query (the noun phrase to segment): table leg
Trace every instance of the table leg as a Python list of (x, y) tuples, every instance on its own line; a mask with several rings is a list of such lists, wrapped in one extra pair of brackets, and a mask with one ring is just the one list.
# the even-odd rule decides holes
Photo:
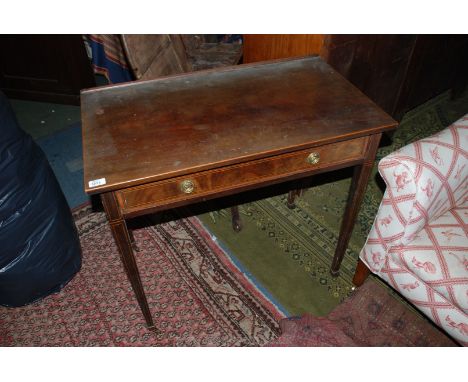
[(242, 228), (241, 218), (240, 217), (239, 210), (238, 206), (233, 206), (235, 207), (231, 207), (231, 217), (233, 230), (236, 232), (240, 232)]
[(102, 200), (111, 229), (113, 235), (118, 248), (126, 273), (131, 284), (144, 317), (148, 328), (157, 332), (148, 304), (139, 273), (135, 258), (133, 252), (129, 232), (125, 221), (122, 216), (113, 192), (109, 192), (101, 195)]
[(287, 201), (287, 207), (291, 209), (294, 209), (295, 207), (295, 200), (298, 193), (298, 190), (294, 189), (295, 190), (291, 190), (288, 192)]
[(367, 186), (374, 162), (377, 149), (381, 138), (381, 134), (377, 134), (372, 136), (371, 137), (368, 147), (366, 160), (361, 164), (354, 167), (354, 171), (349, 193), (346, 207), (342, 222), (336, 250), (334, 255), (330, 272), (334, 276), (338, 276), (340, 267), (342, 261), (350, 239), (354, 226), (355, 220), (359, 211), (364, 194)]
[(128, 226), (127, 229), (129, 234), (130, 242), (134, 251), (137, 252), (139, 252), (139, 248), (137, 247), (135, 239), (133, 234), (133, 230), (132, 229), (128, 229)]
[(360, 258), (358, 262), (353, 279), (353, 284), (357, 287), (361, 286), (369, 275), (371, 273), (369, 269)]

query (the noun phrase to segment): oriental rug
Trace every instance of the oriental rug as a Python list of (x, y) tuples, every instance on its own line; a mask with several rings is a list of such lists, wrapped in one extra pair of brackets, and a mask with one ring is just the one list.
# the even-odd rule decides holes
[(458, 345), (427, 320), (410, 309), (399, 301), (380, 284), (369, 277), (364, 284), (359, 288), (344, 302), (336, 307), (331, 313), (324, 317), (318, 317), (311, 314), (306, 314), (301, 317), (284, 319), (280, 323), (282, 335), (267, 346), (287, 347), (312, 346), (389, 346), (393, 347), (410, 346), (456, 346)]
[(0, 346), (263, 346), (279, 335), (279, 320), (285, 317), (235, 266), (201, 226), (197, 218), (180, 219), (157, 225), (147, 224), (133, 231), (138, 249), (136, 256), (142, 280), (156, 325), (162, 333), (158, 334), (146, 329), (143, 317), (129, 282), (124, 271), (104, 213), (93, 212), (89, 204), (74, 211), (74, 217), (79, 233), (82, 248), (83, 262), (82, 269), (62, 291), (30, 305), (18, 308), (0, 307)]

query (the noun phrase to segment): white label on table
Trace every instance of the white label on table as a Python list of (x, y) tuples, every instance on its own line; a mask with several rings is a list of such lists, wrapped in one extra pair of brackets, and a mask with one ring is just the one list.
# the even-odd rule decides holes
[(104, 178), (99, 178), (101, 179), (97, 179), (89, 181), (89, 187), (91, 188), (106, 184), (106, 179)]

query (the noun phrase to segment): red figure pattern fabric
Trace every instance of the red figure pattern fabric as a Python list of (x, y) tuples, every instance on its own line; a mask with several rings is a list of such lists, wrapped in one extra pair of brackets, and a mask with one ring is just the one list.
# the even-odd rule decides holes
[(408, 145), (382, 159), (378, 167), (387, 187), (376, 218), (360, 257), (373, 273), (377, 274), (403, 295), (435, 323), (463, 345), (468, 345), (468, 239), (467, 235), (468, 209), (468, 114), (438, 134)]

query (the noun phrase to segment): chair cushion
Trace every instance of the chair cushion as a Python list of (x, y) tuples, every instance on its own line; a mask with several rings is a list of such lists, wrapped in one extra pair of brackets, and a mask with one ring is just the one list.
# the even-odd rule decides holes
[(364, 247), (361, 252), (360, 257), (374, 273), (379, 273), (387, 253), (393, 248), (409, 244), (425, 225), (451, 209), (468, 205), (468, 189), (467, 185), (468, 171), (468, 153), (465, 148), (468, 141), (468, 114), (448, 128), (430, 137), (410, 144), (382, 159), (379, 164), (379, 170), (387, 186), (377, 216)]
[(399, 241), (403, 244), (411, 242), (413, 238), (427, 222), (456, 207), (463, 206), (467, 197), (466, 180), (468, 176), (468, 153), (465, 146), (468, 141), (468, 114), (449, 127), (436, 134), (408, 145), (382, 159), (379, 164), (379, 170), (387, 185), (386, 196), (382, 204), (387, 210), (384, 215), (380, 214), (382, 223), (386, 224), (383, 233), (385, 237), (388, 230), (400, 233)]
[(380, 275), (393, 287), (407, 298), (437, 324), (450, 332), (458, 332), (453, 336), (463, 342), (468, 342), (468, 207), (455, 208), (432, 220), (416, 235), (411, 243), (391, 248), (384, 264), (380, 271)]

